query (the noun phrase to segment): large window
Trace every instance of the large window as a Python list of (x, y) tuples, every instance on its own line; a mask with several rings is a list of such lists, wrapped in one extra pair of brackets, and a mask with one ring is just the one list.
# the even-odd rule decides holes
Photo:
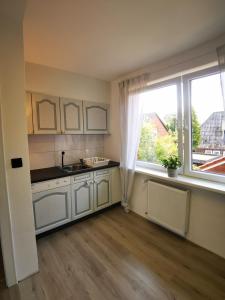
[(179, 144), (178, 142), (180, 134), (178, 127), (178, 116), (181, 109), (179, 109), (180, 97), (180, 79), (173, 80), (167, 81), (161, 84), (155, 85), (143, 93), (141, 95), (143, 103), (143, 120), (141, 136), (138, 154), (138, 160), (149, 164), (153, 167), (161, 166), (161, 159), (169, 155), (178, 155), (179, 149)]
[(152, 168), (160, 168), (162, 158), (172, 155), (179, 155), (184, 167), (182, 171), (184, 174), (208, 179), (218, 181), (225, 181), (225, 113), (220, 80), (220, 75), (217, 67), (211, 68), (189, 74), (173, 80), (162, 82), (160, 84), (151, 86), (149, 89), (141, 94), (144, 104), (144, 111), (142, 129), (138, 155), (138, 164), (146, 165)]

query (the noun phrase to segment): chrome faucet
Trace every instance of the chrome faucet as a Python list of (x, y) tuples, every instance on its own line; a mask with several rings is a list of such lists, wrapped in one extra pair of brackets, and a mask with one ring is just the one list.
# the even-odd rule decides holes
[(62, 168), (64, 168), (64, 158), (65, 152), (63, 150), (61, 153), (62, 157), (61, 158), (62, 165)]

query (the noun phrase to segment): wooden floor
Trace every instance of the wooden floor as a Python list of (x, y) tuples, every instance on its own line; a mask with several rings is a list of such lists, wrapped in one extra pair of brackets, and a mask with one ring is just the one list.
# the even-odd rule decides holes
[(225, 299), (225, 260), (170, 233), (132, 213), (126, 215), (119, 206), (110, 210), (38, 240), (38, 246), (40, 273), (22, 282), (18, 286), (8, 289), (1, 288), (0, 295), (0, 300), (76, 300), (84, 300), (88, 299), (101, 300), (121, 299), (128, 300), (156, 299), (160, 300), (167, 299), (211, 299), (216, 300)]

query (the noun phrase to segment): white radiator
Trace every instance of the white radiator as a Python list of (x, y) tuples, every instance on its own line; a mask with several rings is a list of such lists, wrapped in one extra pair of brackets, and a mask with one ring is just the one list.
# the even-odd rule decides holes
[(182, 236), (185, 236), (188, 230), (189, 213), (190, 191), (180, 189), (168, 186), (158, 183), (152, 181), (148, 181), (148, 216), (150, 220)]

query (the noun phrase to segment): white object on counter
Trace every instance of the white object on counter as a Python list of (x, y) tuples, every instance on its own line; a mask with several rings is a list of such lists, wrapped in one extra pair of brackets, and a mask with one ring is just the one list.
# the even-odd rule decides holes
[(85, 164), (91, 167), (98, 167), (108, 165), (110, 160), (106, 158), (98, 157), (94, 157), (90, 158), (85, 158), (83, 159)]

